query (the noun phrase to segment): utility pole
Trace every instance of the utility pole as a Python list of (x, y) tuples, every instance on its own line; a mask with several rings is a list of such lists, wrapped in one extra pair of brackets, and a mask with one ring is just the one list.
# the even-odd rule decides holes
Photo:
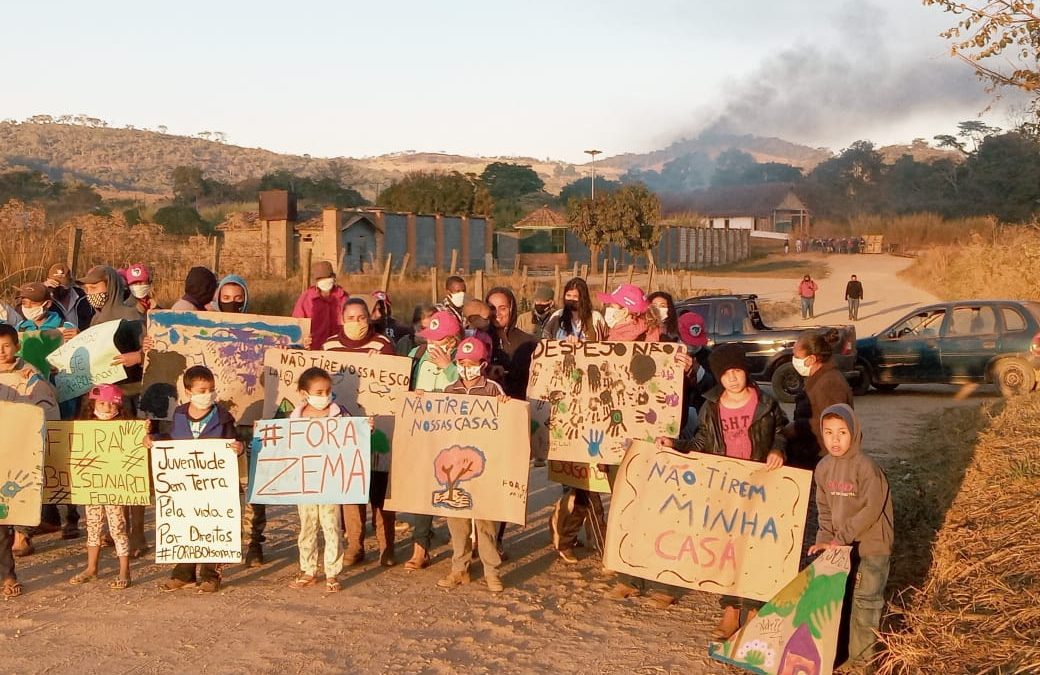
[(591, 197), (593, 201), (595, 198), (595, 156), (602, 153), (602, 151), (597, 149), (590, 149), (584, 151), (585, 154), (589, 154), (592, 158), (591, 167), (592, 182), (591, 193)]

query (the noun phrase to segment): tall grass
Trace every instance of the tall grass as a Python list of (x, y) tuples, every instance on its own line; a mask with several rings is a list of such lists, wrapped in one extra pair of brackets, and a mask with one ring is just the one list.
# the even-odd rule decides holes
[(899, 216), (865, 215), (856, 216), (845, 222), (821, 220), (813, 224), (813, 235), (819, 237), (840, 237), (874, 235), (884, 235), (886, 245), (896, 244), (899, 251), (915, 251), (930, 245), (947, 245), (968, 242), (974, 234), (989, 239), (999, 229), (995, 219), (990, 217), (979, 217), (948, 219), (934, 213), (919, 213)]
[(1040, 232), (1034, 229), (1008, 228), (994, 233), (989, 239), (979, 236), (972, 237), (966, 245), (933, 247), (920, 253), (914, 265), (902, 273), (904, 277), (945, 300), (992, 298), (1040, 300)]

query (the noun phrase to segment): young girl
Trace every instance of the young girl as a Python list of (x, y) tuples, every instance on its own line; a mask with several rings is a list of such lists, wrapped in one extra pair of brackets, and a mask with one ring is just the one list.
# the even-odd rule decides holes
[[(298, 539), (301, 573), (290, 584), (290, 588), (299, 589), (314, 585), (317, 577), (318, 531), (319, 523), (323, 533), (325, 542), (324, 555), (324, 568), (327, 592), (337, 592), (342, 589), (338, 578), (343, 566), (343, 557), (341, 547), (343, 532), (340, 517), (340, 504), (301, 504), (297, 507), (300, 520), (300, 531)], [(332, 401), (332, 382), (329, 372), (312, 366), (299, 376), (298, 389), (303, 403), (291, 412), (290, 418), (313, 418), (346, 416), (346, 411)]]
[[(119, 560), (119, 577), (108, 584), (111, 590), (123, 590), (131, 586), (129, 539), (124, 508), (118, 505), (86, 505), (87, 533), (87, 565), (85, 570), (70, 579), (70, 583), (76, 585), (86, 583), (97, 579), (103, 526), (106, 519), (110, 536), (114, 542), (116, 553)], [(119, 419), (131, 419), (123, 408), (123, 391), (115, 384), (101, 384), (93, 387), (84, 402), (80, 417), (81, 420), (109, 421)]]
[(604, 319), (609, 329), (607, 341), (659, 342), (661, 332), (657, 313), (651, 311), (651, 306), (640, 288), (631, 284), (622, 284), (612, 293), (599, 293), (598, 297), (605, 307)]

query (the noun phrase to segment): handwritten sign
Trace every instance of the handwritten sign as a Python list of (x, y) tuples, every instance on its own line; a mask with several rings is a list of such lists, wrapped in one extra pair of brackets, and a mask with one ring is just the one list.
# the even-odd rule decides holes
[(824, 552), (759, 610), (757, 615), (724, 643), (709, 642), (709, 655), (714, 659), (757, 674), (784, 675), (794, 673), (808, 675), (831, 675), (834, 664), (847, 579), (850, 572), (850, 547), (839, 547)]
[(42, 480), (44, 460), (43, 435), (44, 413), (41, 408), (25, 403), (4, 402), (0, 402), (0, 424), (4, 437), (0, 447), (0, 526), (11, 525), (35, 526), (40, 523), (42, 500)]
[(46, 463), (44, 470), (44, 501), (50, 504), (68, 503), (90, 505), (118, 504), (123, 505), (150, 505), (150, 490), (148, 452), (144, 446), (144, 440), (147, 433), (147, 423), (143, 421), (99, 421), (83, 420), (67, 422), (48, 422), (45, 431)]
[(532, 420), (537, 423), (532, 442), (551, 459), (586, 463), (619, 464), (624, 454), (625, 441), (630, 438), (650, 441), (660, 436), (677, 437), (681, 420), (683, 368), (674, 358), (680, 346), (669, 343), (603, 342), (570, 343), (542, 340), (533, 353), (528, 389)]
[(241, 539), (239, 490), (237, 457), (228, 440), (157, 441), (153, 444), (151, 456), (156, 498), (156, 563), (236, 563), (241, 561)]
[(530, 456), (527, 405), (519, 401), (501, 402), (495, 397), (413, 392), (403, 398), (393, 439), (396, 457), (392, 467), (386, 509), (407, 513), (478, 519), (525, 524)]
[(767, 600), (797, 574), (812, 472), (786, 467), (767, 472), (765, 464), (700, 453), (686, 455), (636, 441), (625, 457), (614, 484), (604, 558), (605, 567), (677, 586), (755, 599)]
[(569, 462), (556, 460), (548, 460), (548, 479), (554, 482), (592, 492), (611, 493), (610, 475), (606, 472), (602, 471), (597, 464)]
[(375, 416), (375, 429), (372, 435), (372, 471), (390, 471), (390, 440), (393, 436), (394, 416), (399, 409), (402, 397), (407, 394), (410, 384), (412, 361), (406, 357), (365, 353), (269, 349), (264, 358), (264, 418), (286, 417), (299, 403), (298, 380), (303, 371), (312, 367), (319, 367), (329, 372), (332, 378), (335, 401), (354, 416)]
[(369, 498), (371, 462), (369, 421), (367, 417), (301, 417), (289, 419), (261, 420), (256, 423), (254, 437), (258, 443), (258, 451), (251, 454), (249, 489), (249, 502), (264, 504), (366, 504)]
[(239, 424), (251, 424), (260, 417), (263, 410), (264, 390), (262, 381), (264, 354), (267, 348), (301, 346), (309, 333), (310, 320), (270, 316), (216, 312), (191, 312), (153, 311), (148, 314), (148, 334), (154, 339), (154, 349), (147, 354), (143, 385), (142, 406), (155, 418), (168, 419), (172, 413), (167, 403), (175, 390), (179, 401), (187, 401), (180, 377), (189, 366), (205, 365), (214, 373), (218, 397), (234, 416)]
[(58, 401), (62, 402), (85, 394), (96, 384), (120, 382), (128, 377), (122, 364), (113, 364), (113, 360), (120, 354), (114, 343), (114, 336), (122, 321), (112, 320), (92, 327), (80, 333), (50, 354), (46, 359), (57, 371), (54, 377)]

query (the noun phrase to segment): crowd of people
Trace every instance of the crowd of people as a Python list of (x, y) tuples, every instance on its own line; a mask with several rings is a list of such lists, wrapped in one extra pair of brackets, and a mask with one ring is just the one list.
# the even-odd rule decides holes
[[(892, 505), (883, 471), (861, 450), (862, 434), (848, 385), (831, 361), (837, 331), (806, 331), (797, 342), (792, 359), (807, 380), (791, 417), (752, 379), (743, 348), (732, 343), (711, 349), (704, 318), (690, 311), (678, 316), (672, 295), (624, 284), (611, 293), (599, 293), (595, 304), (586, 281), (578, 276), (565, 283), (559, 305), (551, 288), (538, 287), (526, 313), (511, 288), (494, 287), (481, 298), (470, 297), (463, 277), (448, 277), (442, 302), (416, 306), (407, 324), (397, 319), (386, 291), (347, 293), (331, 264), (322, 260), (312, 270), (313, 283), (296, 302), (291, 315), (310, 319), (309, 349), (402, 355), (411, 359), (413, 389), (524, 400), (533, 352), (538, 340), (671, 342), (685, 345), (676, 358), (684, 372), (682, 432), (675, 438), (658, 438), (658, 445), (682, 452), (704, 452), (763, 463), (771, 470), (787, 465), (815, 471), (815, 500), (811, 505), (806, 537), (809, 554), (837, 546), (854, 546), (860, 575), (853, 591), (850, 655), (861, 660), (870, 656), (880, 616), (892, 542)], [(49, 419), (113, 420), (145, 418), (140, 401), (143, 357), (154, 346), (146, 333), (146, 315), (157, 308), (151, 269), (140, 263), (121, 270), (97, 265), (75, 282), (66, 266), (55, 264), (44, 281), (19, 287), (16, 305), (0, 308), (0, 386), (5, 400), (27, 401), (43, 408)], [(382, 566), (396, 566), (396, 535), (406, 530), (384, 506), (390, 467), (373, 461), (369, 505), (299, 505), (299, 571), (290, 584), (297, 589), (317, 585), (322, 575), (327, 592), (339, 592), (342, 569), (363, 564), (369, 507)], [(95, 386), (80, 399), (56, 405), (48, 367), (20, 349), (20, 340), (52, 338), (54, 347), (87, 328), (116, 320), (115, 343), (128, 378), (116, 384)], [(181, 377), (187, 397), (167, 422), (152, 420), (148, 440), (218, 438), (229, 439), (238, 453), (247, 452), (252, 432), (219, 403), (215, 375), (203, 366), (192, 366)], [(132, 586), (131, 561), (148, 554), (143, 507), (86, 506), (86, 567), (68, 581), (78, 585), (98, 579), (101, 547), (113, 545), (120, 568), (108, 587), (118, 591)], [(450, 567), (436, 585), (450, 589), (469, 582), (472, 560), (479, 558), (489, 592), (503, 591), (504, 522), (447, 518), (452, 550)], [(563, 486), (549, 521), (551, 545), (563, 564), (579, 563), (579, 547), (602, 553), (607, 519), (599, 492)], [(33, 537), (58, 530), (66, 540), (80, 537), (78, 507), (47, 505), (38, 527), (0, 527), (0, 574), (6, 599), (24, 592), (15, 572), (15, 557), (33, 555)], [(173, 310), (242, 313), (249, 307), (247, 280), (231, 274), (219, 280), (210, 269), (194, 267)], [(298, 400), (293, 417), (343, 416), (346, 411), (333, 400), (331, 373), (310, 367), (297, 380)], [(176, 564), (160, 588), (168, 593), (189, 587), (205, 594), (219, 590), (225, 574), (218, 564)], [(264, 565), (265, 506), (246, 504), (243, 511), (244, 565)], [(434, 517), (410, 515), (411, 552), (403, 568), (416, 571), (432, 564)], [(646, 592), (662, 608), (674, 603), (678, 589), (621, 576), (606, 596), (620, 601)], [(761, 602), (724, 595), (722, 617), (712, 637), (726, 640), (759, 609)], [(324, 560), (319, 569), (319, 531), (324, 539)], [(545, 466), (546, 456), (531, 457), (534, 467)]]

